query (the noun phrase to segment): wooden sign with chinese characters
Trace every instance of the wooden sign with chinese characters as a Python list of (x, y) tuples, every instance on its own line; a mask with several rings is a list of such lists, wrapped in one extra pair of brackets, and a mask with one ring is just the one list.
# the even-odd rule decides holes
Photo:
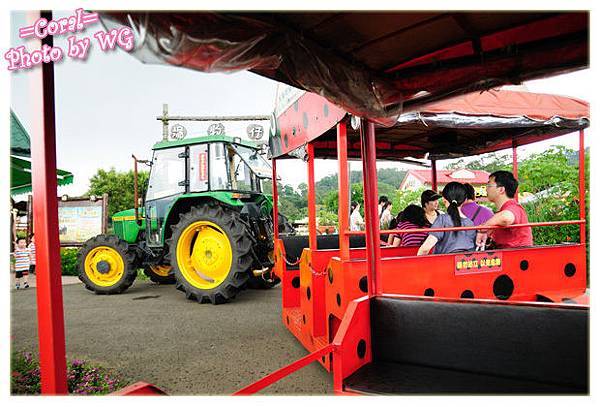
[(502, 252), (478, 252), (476, 253), (468, 253), (457, 255), (455, 257), (455, 275), (460, 275), (480, 273), (491, 272), (497, 272), (502, 271)]

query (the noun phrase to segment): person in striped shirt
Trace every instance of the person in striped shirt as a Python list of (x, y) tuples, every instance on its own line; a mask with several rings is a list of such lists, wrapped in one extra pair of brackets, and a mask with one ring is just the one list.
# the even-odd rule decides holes
[(30, 258), (30, 264), (29, 273), (31, 274), (35, 274), (36, 260), (36, 253), (34, 236), (33, 232), (30, 237), (30, 242), (28, 246)]
[[(399, 230), (428, 228), (429, 224), (425, 215), (425, 211), (422, 207), (412, 204), (406, 207), (399, 215), (399, 221), (396, 227)], [(401, 247), (416, 246), (420, 246), (427, 237), (428, 236), (428, 232), (416, 232), (412, 233), (393, 234), (388, 237), (388, 245), (394, 247), (403, 246)]]
[(25, 238), (18, 238), (15, 247), (13, 255), (15, 260), (15, 266), (16, 290), (20, 289), (21, 280), (23, 280), (23, 288), (29, 288), (28, 279), (27, 277), (28, 275), (30, 264), (30, 257)]

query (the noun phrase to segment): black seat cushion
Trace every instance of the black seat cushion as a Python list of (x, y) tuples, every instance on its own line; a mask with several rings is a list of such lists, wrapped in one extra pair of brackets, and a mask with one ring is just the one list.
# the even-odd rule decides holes
[(384, 362), (374, 362), (363, 366), (344, 381), (345, 388), (358, 392), (374, 394), (475, 394), (544, 394), (548, 393), (585, 394), (585, 390), (579, 388), (539, 382), (459, 371), (408, 364)]
[(432, 300), (407, 300), (379, 297), (371, 301), (371, 320), (373, 355), (376, 362), (388, 362), (423, 366), (553, 384), (581, 389), (588, 389), (588, 310), (543, 307), (470, 303), (451, 303)]
[[(307, 235), (299, 235), (295, 236), (281, 236), (285, 249), (287, 260), (290, 263), (295, 263), (301, 257), (303, 249), (309, 247), (309, 240)], [(335, 234), (330, 235), (317, 235), (317, 246), (318, 250), (339, 249), (339, 235)], [(353, 248), (365, 247), (365, 240), (364, 236), (350, 236), (350, 247)], [(299, 269), (299, 265), (287, 266), (288, 270), (295, 270)]]

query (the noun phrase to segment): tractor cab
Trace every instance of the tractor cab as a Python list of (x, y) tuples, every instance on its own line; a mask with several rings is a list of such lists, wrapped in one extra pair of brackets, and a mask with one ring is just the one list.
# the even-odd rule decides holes
[(149, 181), (144, 204), (145, 229), (148, 246), (161, 246), (164, 232), (163, 225), (170, 210), (180, 196), (210, 196), (228, 205), (244, 207), (245, 211), (262, 213), (268, 215), (271, 206), (269, 198), (263, 195), (263, 180), (271, 178), (271, 167), (261, 154), (261, 148), (252, 142), (223, 135), (219, 136), (194, 137), (183, 141), (162, 141), (154, 145)]

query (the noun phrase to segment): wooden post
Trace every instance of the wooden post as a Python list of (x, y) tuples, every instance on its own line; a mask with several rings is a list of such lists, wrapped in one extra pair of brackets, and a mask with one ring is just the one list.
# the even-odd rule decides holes
[(28, 196), (27, 211), (27, 238), (28, 240), (32, 233), (34, 233), (33, 224), (33, 197), (30, 193)]
[(108, 211), (108, 202), (109, 198), (107, 193), (103, 193), (102, 198), (102, 233), (106, 234), (108, 231), (108, 218), (109, 220)]
[(168, 140), (168, 104), (163, 104), (162, 127), (163, 126), (162, 136), (163, 136), (162, 140), (164, 141)]

